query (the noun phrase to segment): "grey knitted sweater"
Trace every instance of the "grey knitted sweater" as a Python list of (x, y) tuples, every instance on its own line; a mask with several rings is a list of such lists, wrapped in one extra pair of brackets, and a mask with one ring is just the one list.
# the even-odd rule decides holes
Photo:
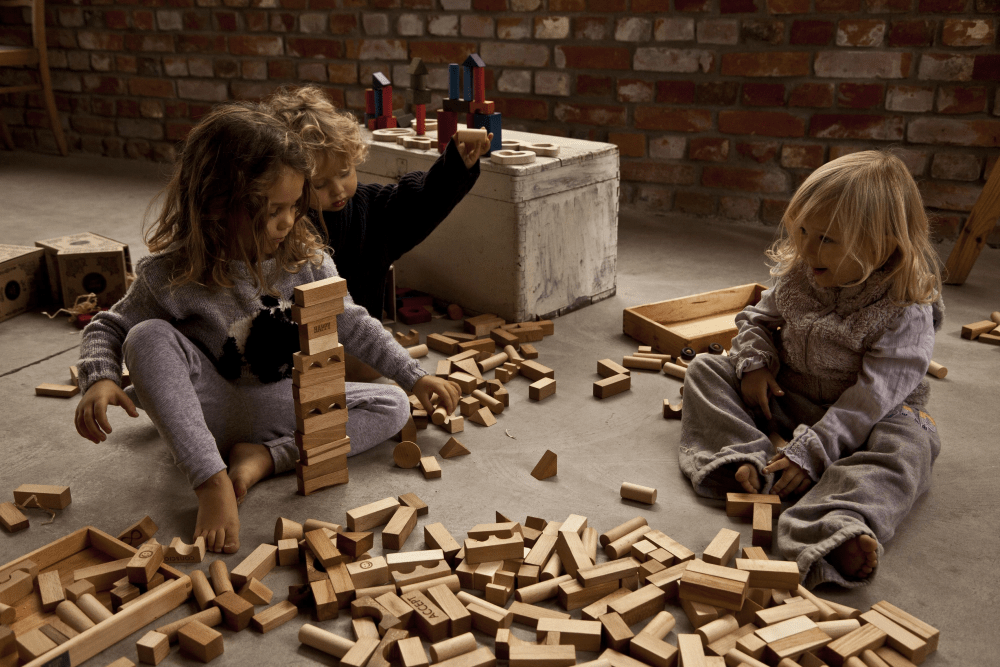
[[(320, 267), (308, 262), (296, 273), (281, 272), (272, 282), (280, 297), (258, 294), (245, 264), (235, 263), (236, 285), (232, 288), (210, 288), (190, 283), (176, 288), (170, 286), (169, 280), (176, 255), (168, 251), (143, 258), (136, 266), (136, 279), (124, 297), (109, 310), (96, 315), (84, 331), (78, 368), (81, 391), (85, 392), (97, 380), (110, 379), (120, 384), (122, 372), (122, 347), (129, 330), (138, 323), (150, 319), (161, 319), (170, 322), (205, 353), (223, 377), (232, 380), (248, 377), (267, 384), (291, 377), (293, 352), (299, 351), (298, 330), (290, 315), (294, 287), (338, 275), (332, 259), (324, 254)], [(338, 338), (348, 352), (364, 361), (408, 391), (425, 372), (380, 324), (348, 296), (344, 299), (345, 311), (337, 317)], [(264, 273), (276, 271), (274, 259), (263, 263)]]

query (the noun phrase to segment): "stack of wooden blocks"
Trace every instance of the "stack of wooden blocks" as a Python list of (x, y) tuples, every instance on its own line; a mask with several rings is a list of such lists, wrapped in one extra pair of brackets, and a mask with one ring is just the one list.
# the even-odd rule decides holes
[(293, 356), (293, 392), (297, 426), (295, 437), (299, 452), (299, 462), (296, 468), (299, 493), (305, 495), (326, 487), (348, 482), (347, 457), (350, 450), (350, 440), (346, 433), (347, 412), (344, 349), (337, 337), (337, 315), (344, 311), (343, 299), (347, 294), (346, 282), (339, 276), (295, 287), (292, 317), (299, 327), (300, 351)]

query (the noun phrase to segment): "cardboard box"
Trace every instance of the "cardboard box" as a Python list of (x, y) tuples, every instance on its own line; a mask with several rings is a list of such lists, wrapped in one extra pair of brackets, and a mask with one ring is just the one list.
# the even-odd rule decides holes
[(718, 343), (728, 350), (732, 339), (736, 335), (735, 316), (747, 306), (756, 304), (767, 287), (757, 283), (744, 285), (625, 309), (623, 313), (623, 332), (643, 344), (652, 346), (657, 352), (678, 356), (684, 347), (691, 347), (697, 352), (706, 352), (712, 343)]
[(0, 323), (35, 307), (46, 298), (48, 289), (43, 250), (31, 247), (0, 244)]
[(109, 308), (125, 295), (127, 284), (126, 279), (132, 269), (128, 245), (88, 232), (36, 242), (36, 246), (44, 249), (52, 302), (63, 307), (71, 307), (79, 295), (93, 293), (97, 295), (98, 306)]

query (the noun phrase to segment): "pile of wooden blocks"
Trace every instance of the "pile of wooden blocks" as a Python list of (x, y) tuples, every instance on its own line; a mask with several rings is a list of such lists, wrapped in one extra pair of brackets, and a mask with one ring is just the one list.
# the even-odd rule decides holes
[(961, 337), (966, 339), (979, 341), (994, 345), (1000, 345), (1000, 311), (995, 311), (990, 314), (989, 319), (962, 326)]
[[(300, 642), (336, 657), (347, 667), (402, 665), (406, 666), (487, 667), (506, 659), (512, 667), (538, 667), (582, 664), (621, 667), (690, 665), (767, 667), (872, 666), (908, 667), (920, 663), (937, 648), (938, 630), (885, 601), (864, 612), (817, 597), (800, 585), (796, 563), (770, 560), (762, 547), (746, 546), (738, 559), (740, 534), (723, 528), (699, 557), (639, 516), (600, 535), (584, 516), (572, 514), (560, 523), (529, 516), (522, 525), (497, 512), (496, 523), (475, 525), (460, 544), (440, 522), (424, 525), (424, 551), (399, 552), (428, 506), (411, 493), (350, 510), (344, 527), (325, 523), (319, 529), (280, 518), (275, 532), (281, 564), (302, 563), (306, 583), (291, 587), (288, 599), (315, 607), (316, 620), (327, 621), (350, 609), (354, 634), (353, 640), (307, 624), (299, 632)], [(668, 601), (682, 608), (694, 632), (675, 634), (674, 643), (666, 640), (677, 620), (665, 607)], [(730, 511), (743, 513), (747, 504), (773, 506), (781, 501), (737, 496)], [(376, 527), (382, 526), (383, 556), (370, 555)], [(511, 631), (512, 623), (534, 630), (535, 641), (522, 640)], [(578, 663), (578, 652), (591, 653), (590, 662)], [(492, 648), (478, 645), (481, 639), (493, 642)], [(599, 545), (607, 559), (598, 558)]]
[(14, 502), (0, 502), (0, 525), (8, 532), (13, 533), (29, 528), (29, 519), (22, 513), (21, 509), (36, 508), (51, 514), (66, 507), (72, 502), (71, 497), (70, 487), (66, 486), (23, 484), (13, 491)]
[(346, 398), (344, 349), (337, 337), (337, 315), (344, 311), (343, 299), (347, 294), (346, 280), (335, 277), (295, 287), (292, 316), (299, 329), (300, 351), (293, 355), (293, 394), (296, 416), (295, 440), (299, 450), (299, 460), (296, 470), (299, 494), (306, 495), (323, 488), (348, 482), (347, 456), (350, 450), (350, 440), (346, 433), (348, 414)]

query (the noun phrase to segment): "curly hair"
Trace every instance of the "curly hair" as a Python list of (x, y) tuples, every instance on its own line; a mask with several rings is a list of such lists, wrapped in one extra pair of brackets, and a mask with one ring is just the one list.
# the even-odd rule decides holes
[[(145, 230), (144, 239), (151, 252), (171, 252), (175, 256), (171, 285), (175, 287), (189, 283), (226, 288), (235, 286), (233, 262), (244, 262), (259, 292), (276, 296), (271, 283), (276, 276), (266, 276), (261, 263), (272, 256), (276, 261), (276, 271), (295, 273), (308, 261), (316, 265), (322, 262), (324, 245), (306, 215), (311, 204), (312, 190), (308, 180), (313, 168), (313, 156), (297, 136), (255, 103), (229, 103), (214, 108), (191, 130), (179, 155), (171, 180), (154, 202), (163, 197), (163, 206), (152, 225)], [(266, 230), (269, 204), (267, 194), (285, 167), (303, 175), (305, 179), (294, 225), (277, 250), (270, 252)]]
[(783, 276), (802, 261), (794, 232), (801, 219), (822, 219), (839, 229), (851, 257), (861, 265), (864, 274), (855, 284), (864, 282), (877, 270), (884, 267), (891, 285), (889, 295), (900, 305), (933, 303), (942, 291), (940, 260), (930, 241), (929, 223), (918, 188), (902, 160), (888, 152), (869, 150), (845, 155), (818, 168), (806, 179), (793, 196), (783, 216), (781, 236), (766, 253), (773, 263), (770, 270), (772, 276)]
[(350, 113), (339, 111), (320, 88), (313, 84), (296, 88), (288, 87), (279, 88), (263, 105), (280, 121), (297, 134), (305, 145), (314, 155), (345, 156), (349, 163), (356, 165), (364, 161), (369, 148), (362, 138), (358, 122)]

